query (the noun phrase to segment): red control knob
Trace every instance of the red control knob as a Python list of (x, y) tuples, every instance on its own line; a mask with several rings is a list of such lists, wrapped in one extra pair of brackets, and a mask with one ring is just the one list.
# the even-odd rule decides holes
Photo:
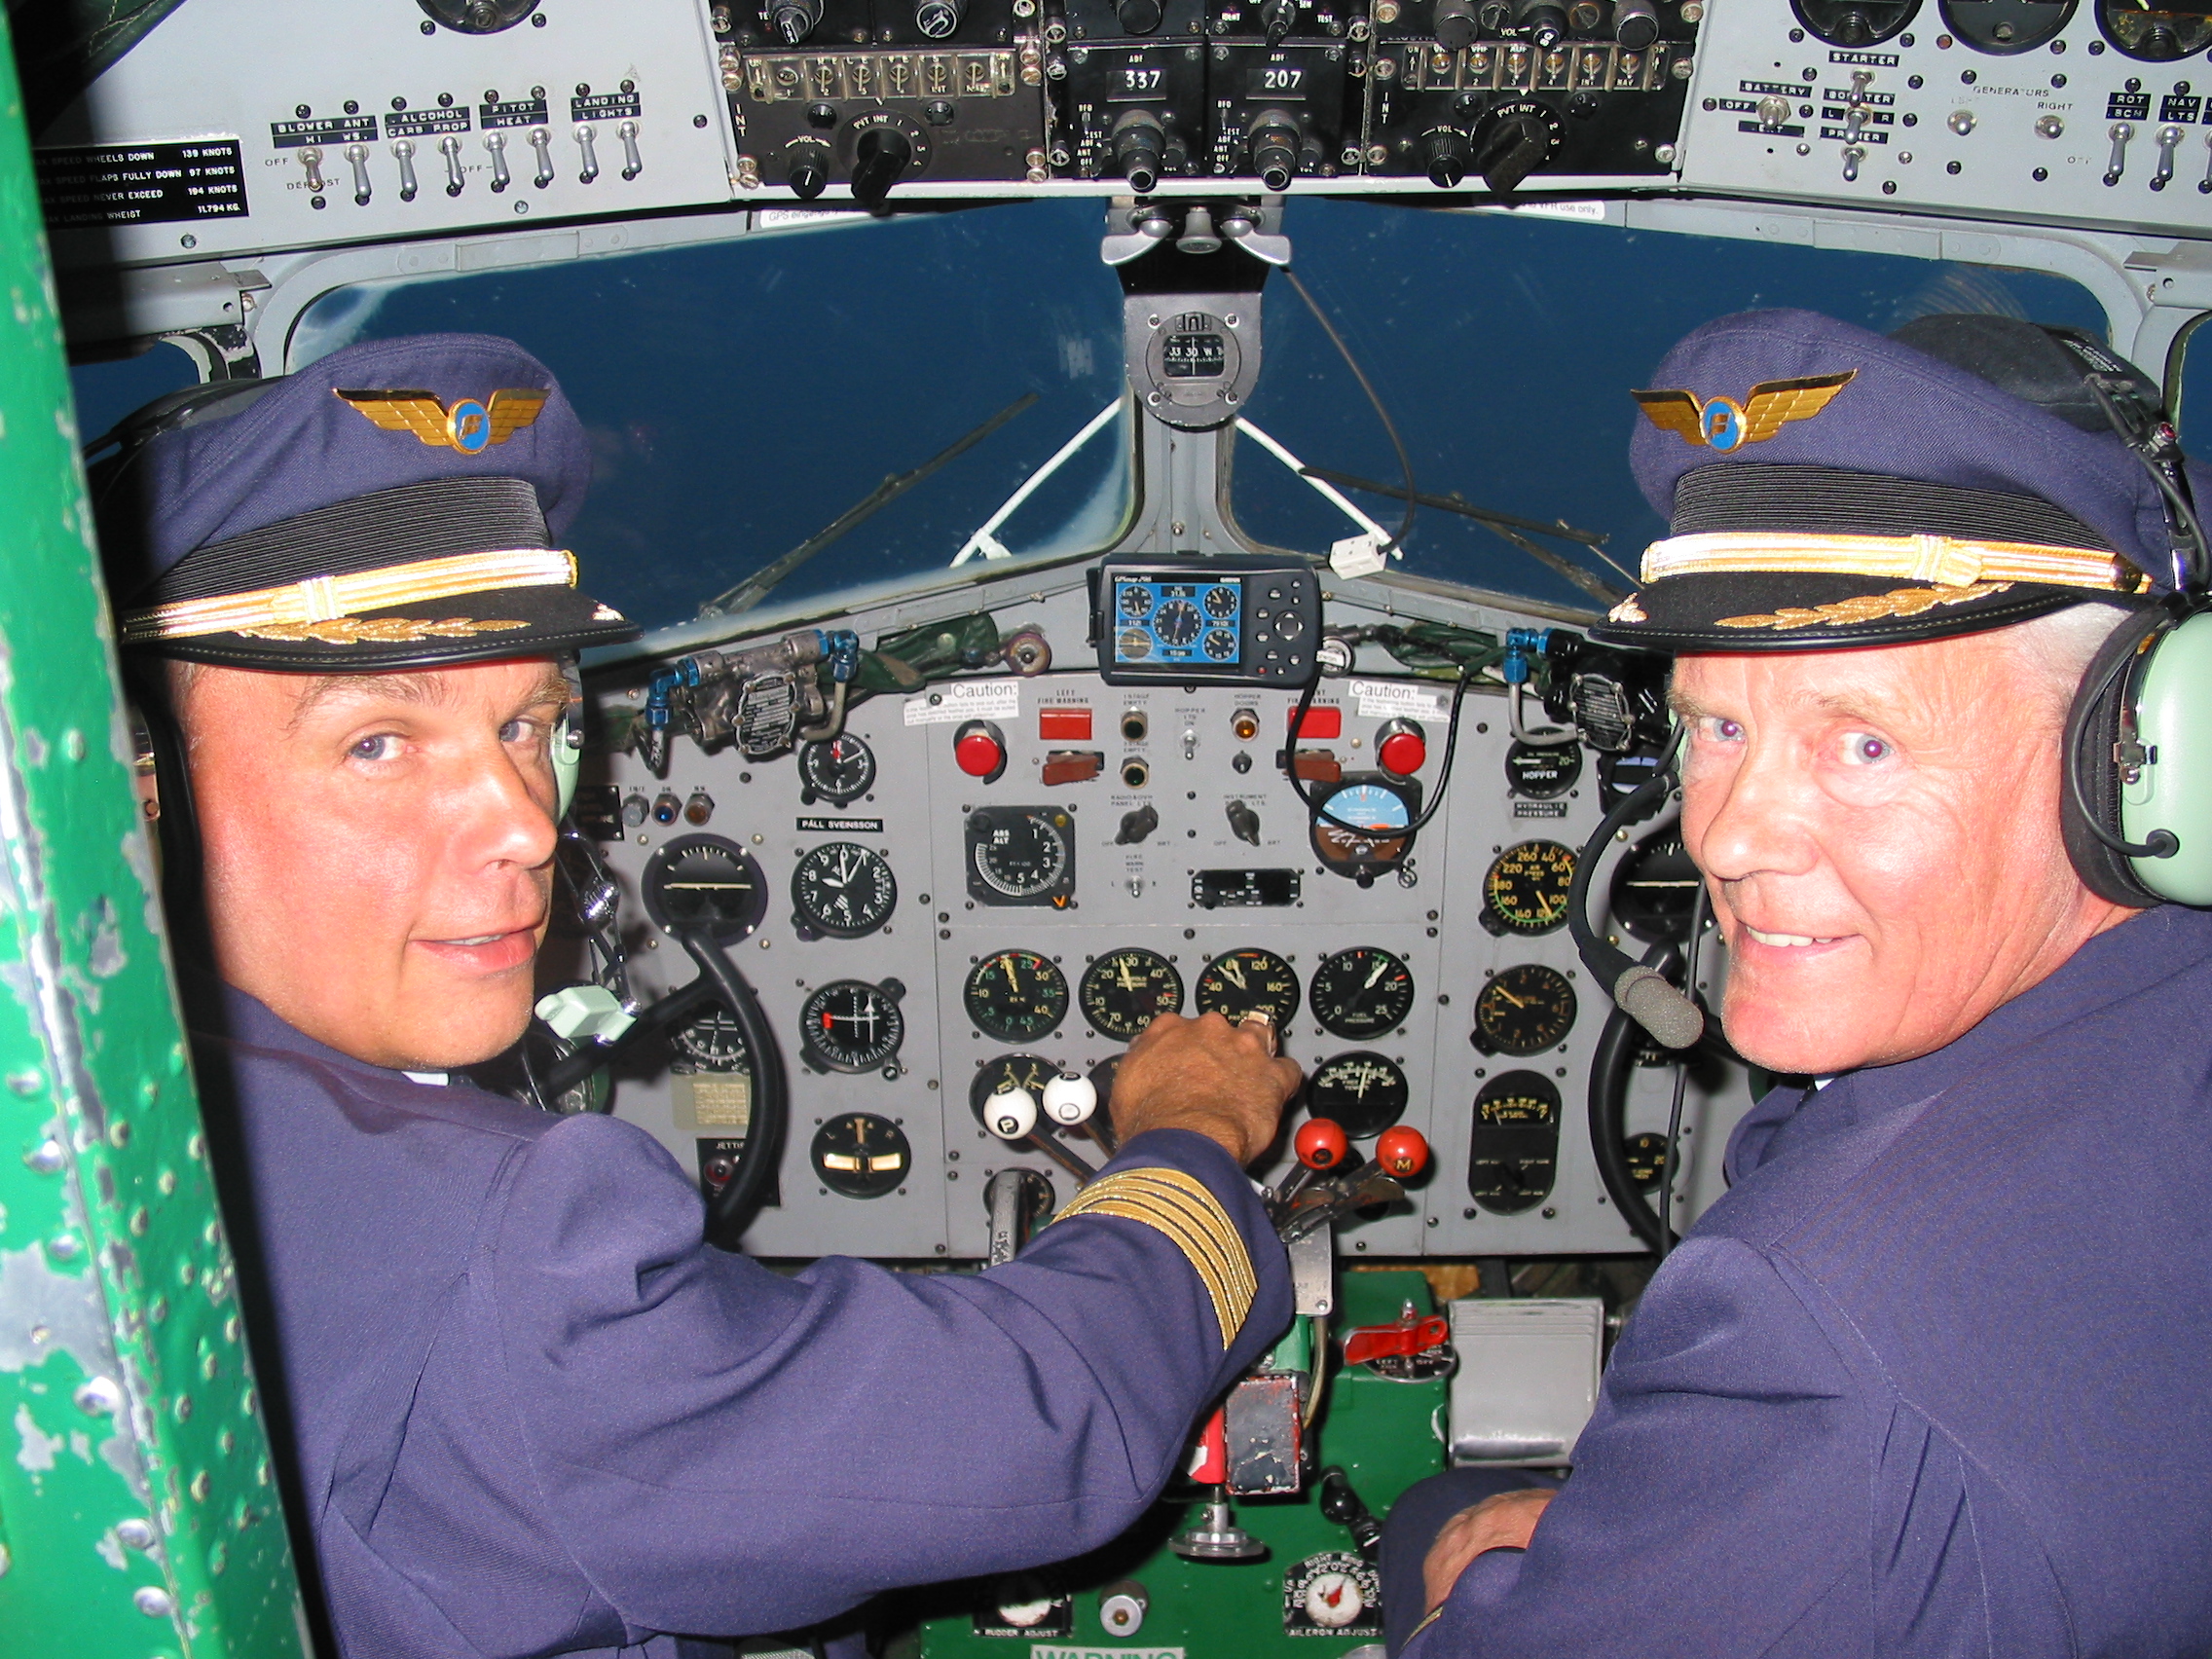
[(995, 778), (1005, 769), (1006, 752), (1003, 736), (989, 722), (972, 721), (962, 726), (954, 737), (954, 753), (957, 765), (967, 775), (987, 781)]
[(1380, 733), (1377, 745), (1377, 755), (1383, 769), (1394, 776), (1411, 777), (1419, 771), (1426, 759), (1425, 734), (1416, 722), (1400, 719), (1388, 722)]
[(1301, 1163), (1313, 1170), (1323, 1172), (1338, 1167), (1349, 1154), (1348, 1138), (1340, 1124), (1330, 1119), (1314, 1119), (1300, 1126), (1294, 1138), (1294, 1150)]
[(1429, 1148), (1424, 1136), (1418, 1130), (1406, 1125), (1398, 1125), (1384, 1131), (1377, 1142), (1376, 1159), (1385, 1172), (1400, 1179), (1410, 1178), (1424, 1169), (1429, 1160)]

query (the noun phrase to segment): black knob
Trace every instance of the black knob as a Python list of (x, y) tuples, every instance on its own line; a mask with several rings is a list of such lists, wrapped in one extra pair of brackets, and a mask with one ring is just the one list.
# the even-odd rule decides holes
[(1249, 137), (1254, 170), (1269, 193), (1279, 193), (1288, 189), (1297, 174), (1301, 135), (1295, 119), (1279, 111), (1264, 111), (1255, 121)]
[(1157, 29), (1162, 20), (1162, 10), (1160, 0), (1120, 0), (1117, 9), (1118, 19), (1125, 32), (1132, 35), (1146, 35)]
[(1450, 190), (1457, 187), (1465, 175), (1469, 154), (1468, 142), (1464, 134), (1455, 129), (1447, 129), (1430, 134), (1426, 148), (1425, 168), (1429, 180), (1440, 189)]
[(1452, 52), (1463, 50), (1478, 38), (1478, 17), (1475, 0), (1438, 0), (1433, 17), (1434, 33), (1440, 45)]
[(1641, 52), (1647, 49), (1657, 41), (1659, 33), (1659, 21), (1652, 0), (1615, 0), (1613, 12), (1613, 30), (1615, 39), (1624, 49)]
[(1263, 0), (1260, 11), (1267, 46), (1271, 49), (1279, 45), (1289, 35), (1297, 15), (1297, 0)]
[(1242, 800), (1230, 802), (1225, 813), (1234, 836), (1255, 846), (1260, 845), (1261, 824), (1258, 814)]
[(1510, 194), (1549, 156), (1550, 131), (1535, 115), (1515, 111), (1499, 118), (1484, 135), (1476, 156), (1475, 166), (1491, 189), (1501, 194)]
[(1122, 818), (1116, 837), (1117, 844), (1134, 844), (1143, 842), (1159, 826), (1159, 814), (1154, 806), (1148, 804), (1124, 814)]
[(796, 46), (805, 40), (821, 19), (821, 0), (774, 0), (767, 10), (766, 18), (771, 33), (786, 46)]
[(851, 187), (854, 198), (871, 206), (880, 204), (913, 161), (913, 146), (905, 134), (893, 127), (874, 127), (864, 131), (857, 142)]
[(1117, 126), (1114, 140), (1114, 156), (1123, 175), (1136, 194), (1148, 195), (1157, 187), (1161, 168), (1164, 132), (1159, 120), (1148, 111), (1130, 111), (1122, 117)]
[(802, 201), (811, 201), (821, 196), (830, 180), (830, 154), (824, 145), (810, 141), (797, 144), (791, 149), (787, 171), (787, 181), (793, 194)]
[(1548, 51), (1567, 37), (1569, 25), (1565, 11), (1553, 0), (1519, 0), (1516, 20), (1527, 32), (1528, 37), (1538, 50)]
[(932, 40), (942, 40), (952, 35), (961, 23), (965, 0), (919, 0), (914, 12), (916, 28), (925, 37)]

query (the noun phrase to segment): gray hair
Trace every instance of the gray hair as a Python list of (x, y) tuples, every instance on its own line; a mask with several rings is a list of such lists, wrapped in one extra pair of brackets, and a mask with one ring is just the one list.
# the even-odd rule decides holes
[(2099, 600), (2072, 606), (2001, 630), (2002, 636), (2015, 648), (2030, 684), (2043, 688), (2063, 705), (2070, 702), (2088, 666), (2115, 629), (2133, 612), (2130, 608)]

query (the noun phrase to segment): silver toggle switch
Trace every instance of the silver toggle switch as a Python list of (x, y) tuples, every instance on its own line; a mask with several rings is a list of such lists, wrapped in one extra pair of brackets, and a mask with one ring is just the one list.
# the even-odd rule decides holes
[(643, 165), (638, 140), (639, 126), (635, 120), (623, 120), (616, 129), (626, 158), (620, 174), (625, 181), (635, 180), (642, 172)]
[(2103, 176), (2103, 183), (2108, 187), (2116, 186), (2123, 175), (2125, 163), (2125, 154), (2128, 143), (2135, 134), (2135, 128), (2127, 122), (2119, 122), (2110, 127), (2109, 133), (2113, 145), (2107, 170)]
[(1786, 97), (1770, 93), (1759, 98), (1756, 107), (1756, 114), (1759, 125), (1764, 129), (1771, 130), (1778, 129), (1786, 124), (1789, 115), (1791, 106)]
[(574, 129), (574, 137), (582, 155), (582, 166), (579, 176), (579, 182), (586, 185), (593, 183), (601, 170), (596, 157), (594, 129), (587, 124), (578, 124)]
[(353, 199), (357, 205), (368, 205), (372, 199), (372, 185), (367, 166), (368, 146), (358, 143), (349, 144), (344, 153), (351, 168), (354, 191)]
[(1851, 89), (1846, 101), (1851, 105), (1859, 105), (1865, 101), (1867, 91), (1873, 78), (1872, 70), (1853, 70)]
[(1844, 149), (1842, 177), (1845, 182), (1855, 182), (1859, 176), (1861, 166), (1865, 156), (1864, 150), (1857, 146), (1851, 146)]
[(444, 159), (447, 176), (446, 193), (451, 197), (457, 197), (462, 193), (464, 181), (461, 159), (462, 143), (458, 135), (449, 133), (440, 138), (438, 147)]
[(318, 196), (325, 190), (325, 182), (321, 170), (323, 152), (318, 146), (308, 146), (297, 152), (307, 178), (307, 187), (311, 193)]
[(511, 184), (511, 177), (505, 158), (506, 137), (503, 132), (495, 131), (486, 135), (485, 146), (492, 158), (493, 176), (490, 187), (494, 193), (503, 193)]
[(1976, 119), (1972, 110), (1962, 108), (1953, 111), (1947, 118), (1946, 125), (1955, 135), (1962, 137), (1970, 135), (1974, 129)]
[(2065, 125), (2062, 118), (2054, 114), (2046, 114), (2037, 120), (2034, 129), (2037, 135), (2046, 139), (2055, 140), (2063, 135)]
[(1866, 111), (1856, 103), (1846, 109), (1844, 135), (1847, 144), (1857, 144), (1861, 137), (1866, 121)]
[[(2212, 154), (2208, 154), (2205, 177), (2199, 181), (2197, 188), (2201, 194), (2212, 196)], [(2206, 134), (2208, 152), (2212, 152), (2212, 131)]]
[(402, 138), (392, 142), (391, 150), (398, 163), (400, 179), (400, 201), (411, 203), (418, 194), (418, 181), (414, 164), (416, 146), (412, 139)]
[(2156, 138), (2159, 154), (2157, 167), (2150, 181), (2152, 191), (2162, 191), (2171, 181), (2174, 175), (2178, 150), (2186, 135), (2184, 129), (2173, 124), (2160, 129)]
[(537, 189), (544, 189), (553, 181), (555, 174), (550, 146), (550, 135), (547, 129), (540, 127), (532, 129), (528, 139), (536, 159), (536, 167), (533, 182)]

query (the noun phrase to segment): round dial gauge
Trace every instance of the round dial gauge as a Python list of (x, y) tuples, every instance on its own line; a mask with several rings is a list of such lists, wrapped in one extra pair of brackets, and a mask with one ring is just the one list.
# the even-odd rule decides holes
[(853, 1073), (868, 1071), (887, 1065), (896, 1055), (903, 1037), (903, 1021), (896, 1001), (881, 987), (861, 980), (848, 979), (830, 982), (814, 991), (802, 1006), (800, 1021), (802, 1046), (809, 1056), (826, 1069)]
[(1020, 1042), (1046, 1036), (1058, 1027), (1068, 1009), (1069, 987), (1062, 971), (1047, 957), (1027, 949), (1010, 949), (982, 959), (969, 973), (963, 992), (965, 1013), (978, 1030), (1004, 1042)]
[(1668, 827), (1654, 832), (1639, 844), (1617, 867), (1610, 884), (1609, 903), (1612, 918), (1631, 936), (1647, 943), (1668, 940), (1679, 942), (1687, 940), (1691, 916), (1702, 878), (1686, 852), (1678, 828)]
[(1862, 48), (1890, 39), (1910, 24), (1919, 8), (1919, 0), (1791, 0), (1793, 10), (1805, 28), (1828, 45), (1845, 48)]
[(1219, 1013), (1233, 1024), (1249, 1013), (1263, 1012), (1271, 1016), (1279, 1033), (1298, 1011), (1301, 987), (1296, 973), (1288, 962), (1272, 952), (1252, 947), (1230, 951), (1210, 962), (1198, 978), (1195, 999), (1199, 1013)]
[(1470, 1134), (1469, 1194), (1480, 1205), (1496, 1213), (1517, 1213), (1536, 1206), (1550, 1192), (1556, 1176), (1561, 1098), (1550, 1080), (1535, 1072), (1518, 1071), (1499, 1076), (1485, 1087), (1474, 1103), (1474, 1124)]
[(1940, 13), (1945, 25), (1970, 48), (1993, 55), (2015, 55), (2043, 46), (2062, 31), (2076, 10), (2076, 0), (1941, 0)]
[(1180, 1013), (1185, 989), (1176, 969), (1166, 959), (1149, 950), (1131, 947), (1112, 951), (1093, 960), (1082, 976), (1078, 991), (1078, 1003), (1088, 1023), (1103, 1036), (1124, 1041), (1135, 1039), (1160, 1014)]
[(852, 842), (828, 842), (809, 849), (796, 864), (792, 880), (792, 898), (798, 925), (818, 933), (844, 939), (860, 938), (880, 928), (894, 912), (898, 890), (891, 866), (878, 852)]
[(1218, 661), (1231, 661), (1237, 655), (1238, 643), (1235, 635), (1228, 629), (1214, 628), (1206, 633), (1202, 647), (1208, 658)]
[(1404, 856), (1409, 838), (1403, 833), (1414, 812), (1408, 794), (1378, 781), (1348, 783), (1330, 793), (1321, 804), (1333, 818), (1361, 828), (1350, 830), (1316, 817), (1311, 828), (1311, 839), (1317, 855), (1330, 865), (1346, 870), (1369, 870), (1393, 865)]
[(719, 835), (701, 834), (678, 837), (664, 844), (649, 860), (640, 881), (648, 918), (670, 934), (703, 927), (722, 941), (750, 935), (764, 914), (768, 893), (757, 863), (740, 847)]
[(1187, 600), (1175, 599), (1161, 605), (1153, 616), (1152, 626), (1161, 640), (1171, 646), (1187, 646), (1198, 638), (1202, 623), (1198, 608)]
[(805, 743), (797, 753), (804, 798), (822, 798), (841, 806), (868, 792), (876, 778), (876, 759), (869, 746), (859, 736), (847, 733), (833, 739)]
[(1042, 808), (994, 814), (989, 830), (974, 840), (974, 862), (977, 876), (991, 891), (1011, 900), (1027, 900), (1049, 892), (1061, 882), (1069, 862), (1068, 821), (1065, 813)]
[(1531, 840), (1508, 848), (1492, 863), (1484, 881), (1486, 915), (1498, 930), (1532, 936), (1548, 933), (1566, 925), (1567, 898), (1575, 870), (1575, 854), (1569, 847), (1547, 840)]
[(671, 1035), (671, 1043), (678, 1053), (701, 1071), (725, 1072), (749, 1069), (750, 1058), (743, 1036), (731, 1012), (717, 1002)]
[(1314, 1069), (1307, 1088), (1307, 1103), (1310, 1117), (1334, 1120), (1351, 1139), (1361, 1139), (1377, 1135), (1399, 1121), (1410, 1102), (1410, 1086), (1404, 1071), (1390, 1059), (1376, 1052), (1356, 1051), (1335, 1057)]
[(2098, 0), (2096, 10), (2097, 25), (2112, 45), (2124, 55), (2143, 61), (2170, 61), (2193, 55), (2212, 41), (2212, 16), (2200, 4), (2170, 7), (2140, 0)]
[[(1041, 1103), (1046, 1086), (1060, 1075), (1060, 1068), (1050, 1060), (1029, 1054), (1012, 1054), (993, 1057), (978, 1066), (970, 1088), (970, 1106), (978, 1124), (984, 1123), (986, 1106), (993, 1096), (1018, 1088), (1026, 1090), (1034, 1100)], [(1050, 1121), (1041, 1119), (1045, 1127), (1050, 1130)]]
[(874, 1198), (896, 1190), (904, 1180), (912, 1164), (911, 1146), (903, 1130), (892, 1121), (872, 1114), (849, 1113), (831, 1119), (814, 1135), (810, 1150), (810, 1162), (822, 1186), (853, 1198)]
[(1208, 588), (1203, 601), (1204, 608), (1208, 616), (1218, 619), (1226, 618), (1235, 614), (1238, 608), (1239, 597), (1237, 589), (1225, 585)]
[(1123, 630), (1118, 639), (1119, 655), (1124, 660), (1133, 661), (1142, 659), (1150, 654), (1152, 647), (1152, 638), (1148, 632), (1139, 628)]
[(1290, 1636), (1380, 1636), (1382, 1611), (1378, 1568), (1350, 1552), (1331, 1552), (1308, 1558), (1285, 1572), (1283, 1586), (1283, 1629)]
[(1628, 1137), (1623, 1146), (1628, 1171), (1633, 1182), (1641, 1191), (1649, 1192), (1657, 1190), (1661, 1180), (1665, 1151), (1665, 1137), (1659, 1133), (1645, 1132)]
[(1153, 607), (1153, 596), (1149, 588), (1135, 582), (1131, 582), (1122, 587), (1119, 603), (1121, 613), (1132, 620), (1142, 620), (1150, 614)]
[(1564, 1043), (1574, 1022), (1578, 1003), (1571, 983), (1559, 971), (1542, 964), (1523, 964), (1504, 969), (1490, 979), (1477, 996), (1474, 1014), (1477, 1042), (1489, 1051), (1525, 1057)]
[(1334, 1035), (1355, 1041), (1380, 1035), (1400, 1025), (1411, 1012), (1416, 994), (1415, 980), (1406, 964), (1392, 953), (1377, 947), (1353, 947), (1327, 956), (1314, 971), (1308, 1001), (1317, 1023)]
[(1565, 794), (1579, 781), (1584, 764), (1580, 745), (1568, 742), (1547, 748), (1516, 742), (1506, 751), (1505, 765), (1511, 792), (1530, 799), (1549, 800)]

